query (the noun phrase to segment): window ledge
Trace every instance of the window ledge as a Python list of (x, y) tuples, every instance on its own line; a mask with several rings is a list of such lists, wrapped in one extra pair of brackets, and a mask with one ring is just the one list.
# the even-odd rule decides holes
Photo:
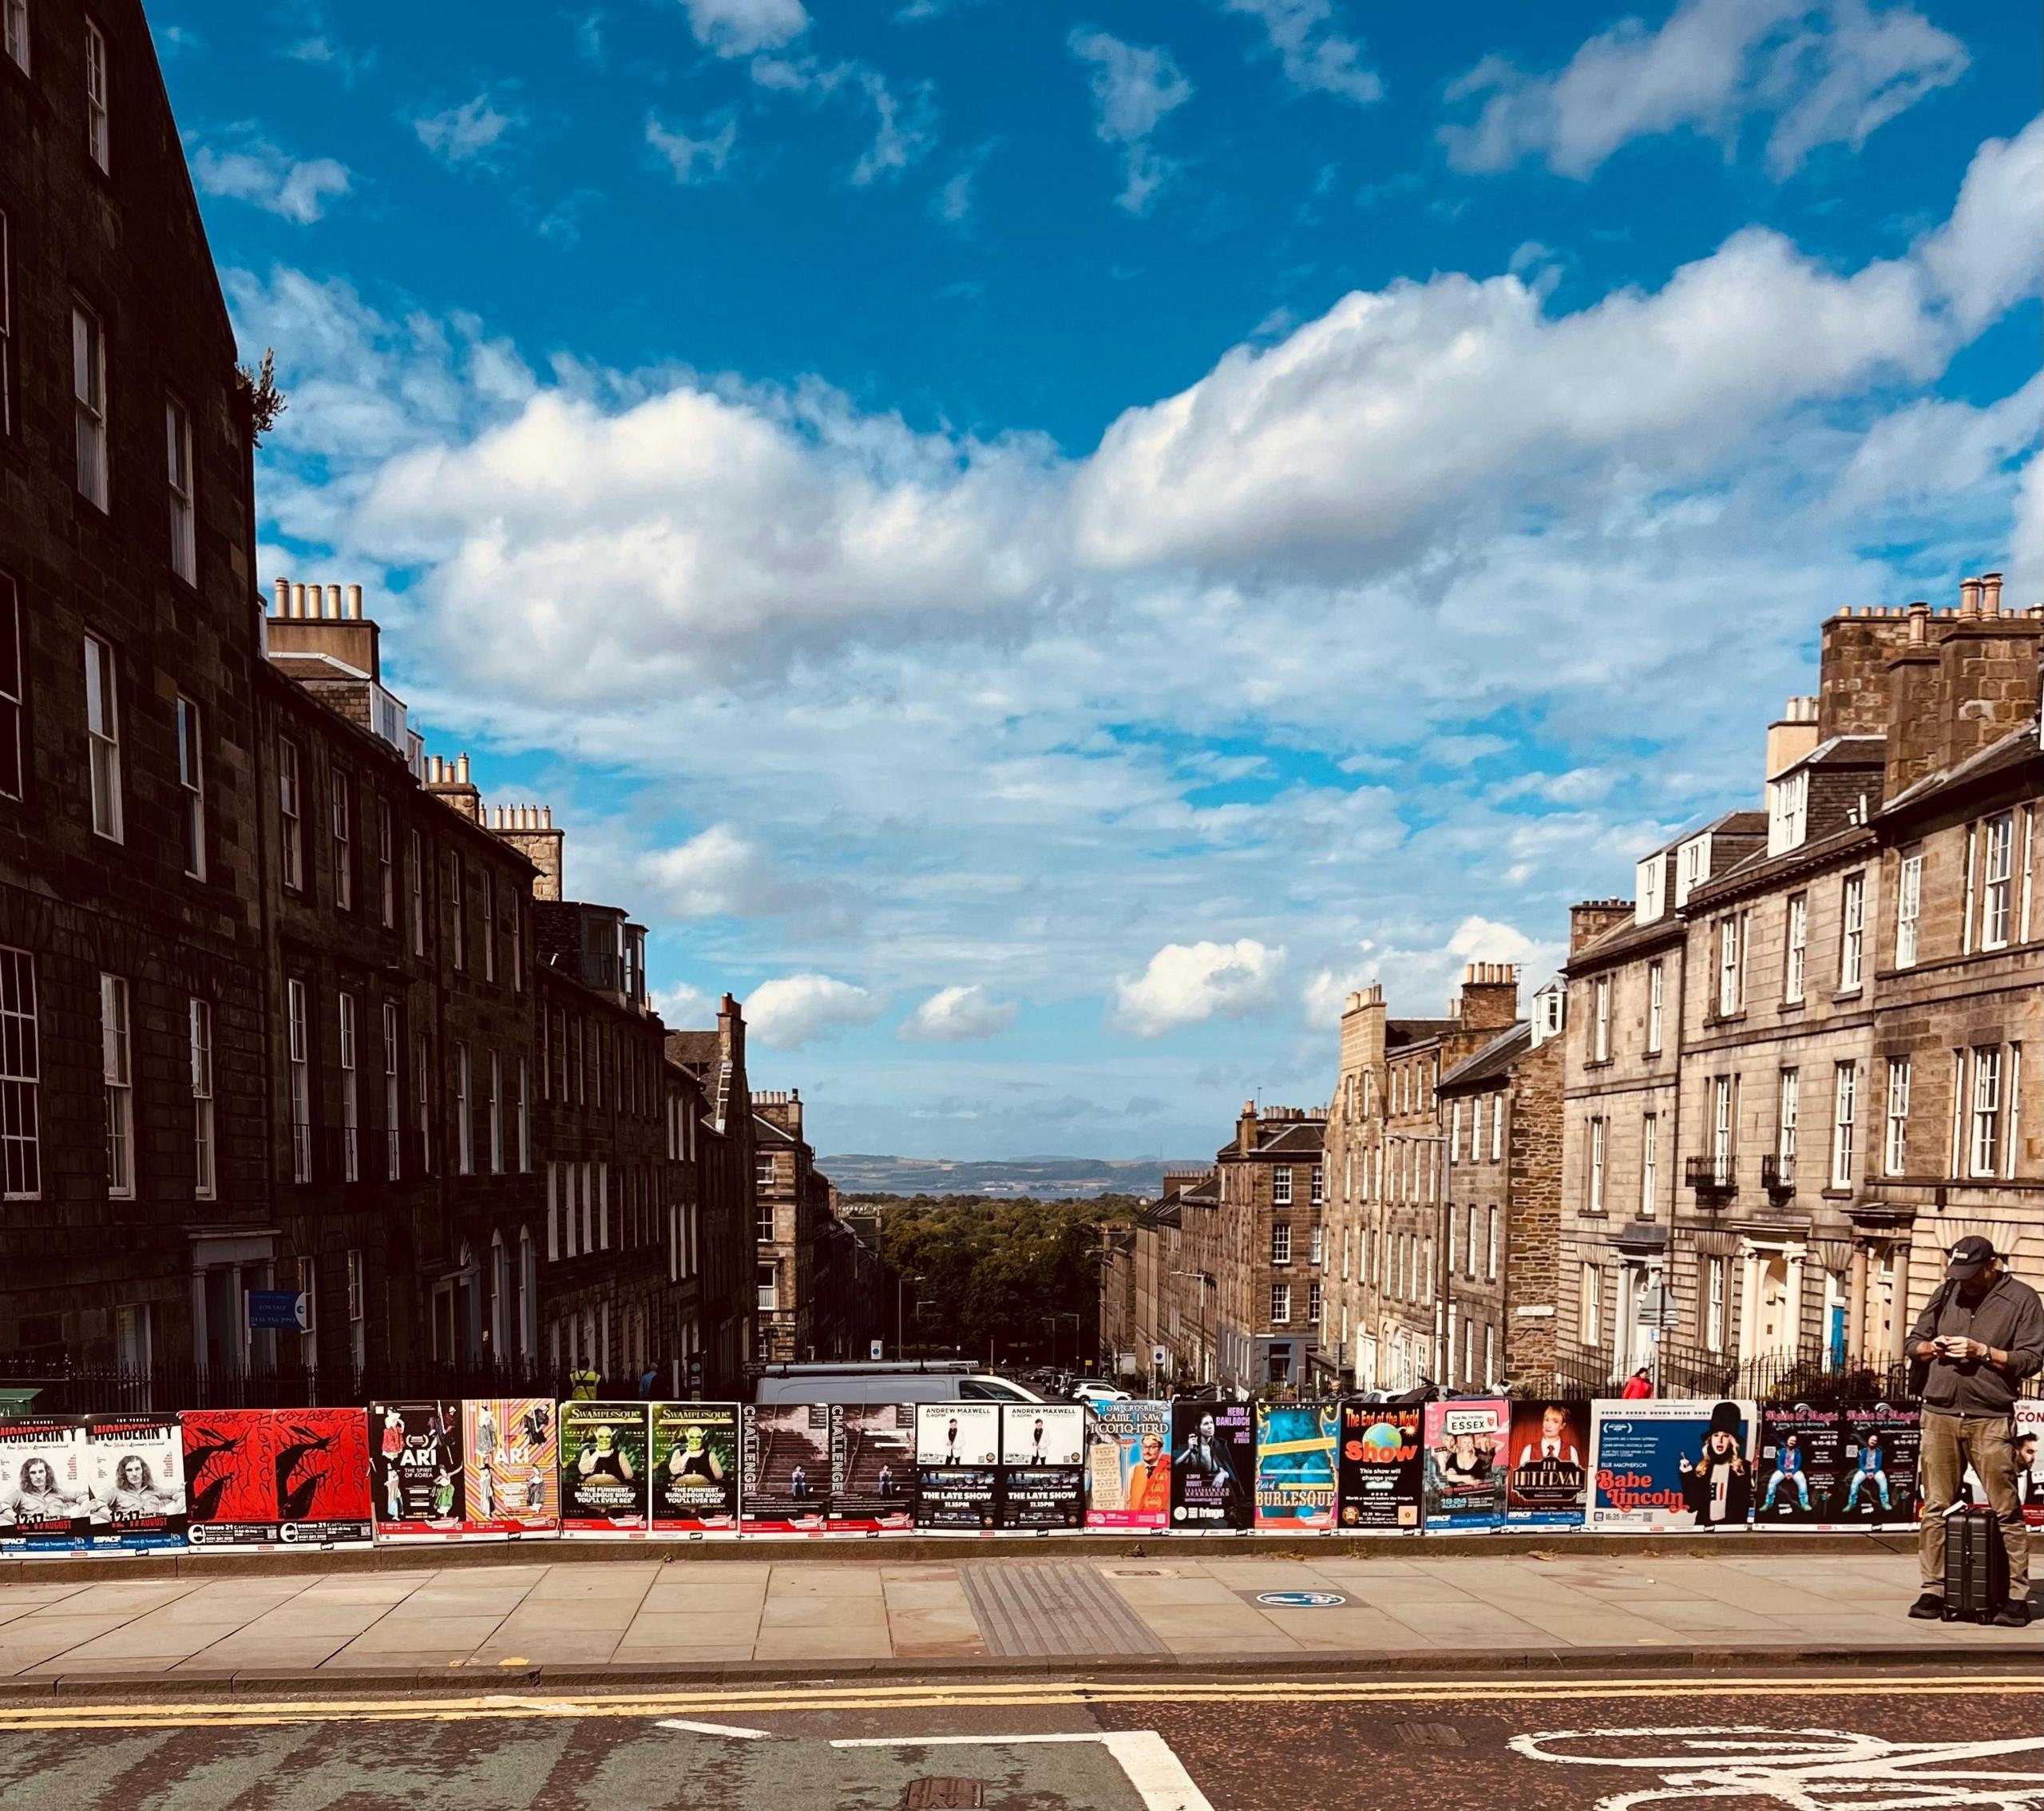
[(1864, 992), (1864, 985), (1856, 985), (1848, 989), (1842, 989), (1836, 992), (1832, 997), (1834, 1003), (1847, 1003), (1859, 1001)]

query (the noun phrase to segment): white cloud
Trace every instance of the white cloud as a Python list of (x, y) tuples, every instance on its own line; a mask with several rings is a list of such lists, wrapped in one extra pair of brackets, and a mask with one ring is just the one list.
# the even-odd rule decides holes
[(222, 145), (200, 144), (192, 153), (191, 168), (195, 184), (203, 193), (238, 200), (302, 225), (321, 220), (329, 204), (351, 192), (351, 174), (346, 165), (331, 157), (303, 160), (295, 158), (248, 127), (236, 129)]
[(755, 986), (743, 1003), (752, 1037), (769, 1048), (788, 1050), (826, 1036), (837, 1031), (871, 1023), (881, 1012), (883, 1001), (866, 989), (822, 973), (802, 973), (766, 981)]
[(1383, 82), (1377, 73), (1362, 61), (1361, 47), (1355, 41), (1333, 30), (1333, 0), (1223, 0), (1226, 10), (1254, 16), (1262, 23), (1272, 48), (1280, 53), (1287, 79), (1300, 90), (1325, 93), (1361, 104), (1374, 102), (1383, 96)]
[(735, 141), (735, 119), (727, 113), (716, 129), (699, 138), (691, 137), (686, 130), (667, 127), (655, 113), (648, 113), (645, 126), (645, 142), (670, 164), (677, 181), (684, 185), (704, 181), (724, 172)]
[(757, 56), (750, 68), (753, 82), (768, 91), (801, 95), (817, 102), (840, 94), (860, 102), (872, 111), (875, 134), (849, 174), (854, 186), (867, 186), (883, 177), (894, 176), (922, 157), (937, 141), (933, 89), (927, 81), (916, 84), (904, 98), (896, 93), (881, 71), (857, 60), (829, 63), (814, 56), (793, 57)]
[(2044, 224), (2040, 221), (2035, 199), (2044, 188), (2044, 116), (2038, 117), (2012, 140), (1990, 140), (1982, 145), (1970, 166), (1950, 220), (1922, 242), (1916, 254), (1940, 292), (1947, 298), (1960, 328), (1970, 335), (2023, 297), (2036, 292), (2044, 251)]
[(700, 1028), (715, 1021), (716, 1004), (705, 993), (683, 982), (667, 988), (652, 989), (649, 1000), (654, 1011), (669, 1029)]
[(500, 109), (487, 93), (436, 113), (417, 117), (411, 122), (421, 144), (452, 167), (470, 163), (487, 164), (509, 132), (523, 122), (521, 113)]
[(901, 1025), (900, 1036), (912, 1041), (955, 1042), (986, 1039), (1008, 1028), (1017, 1016), (1014, 1003), (995, 1000), (979, 985), (951, 986), (941, 989), (923, 1001)]
[(1112, 1020), (1119, 1028), (1139, 1038), (1155, 1038), (1216, 1016), (1237, 1017), (1269, 1004), (1287, 958), (1284, 947), (1272, 948), (1246, 937), (1231, 943), (1169, 944), (1156, 951), (1140, 977), (1120, 978), (1115, 985)]
[(640, 880), (659, 909), (670, 916), (683, 920), (769, 913), (785, 908), (787, 896), (767, 853), (726, 824), (712, 826), (680, 846), (646, 855), (640, 866)]
[(1127, 180), (1116, 203), (1133, 215), (1147, 213), (1158, 189), (1178, 166), (1154, 151), (1150, 140), (1165, 115), (1190, 99), (1194, 89), (1165, 49), (1131, 45), (1103, 31), (1075, 30), (1067, 41), (1074, 54), (1091, 66), (1091, 84), (1095, 102), (1096, 135), (1103, 141), (1123, 148)]
[(782, 46), (805, 33), (810, 21), (801, 0), (683, 0), (690, 29), (696, 41), (722, 58), (735, 58)]
[(1444, 125), (1439, 135), (1456, 167), (1474, 172), (1499, 171), (1527, 158), (1543, 159), (1559, 174), (1584, 178), (1628, 141), (1688, 129), (1731, 145), (1749, 114), (1773, 117), (1766, 160), (1777, 177), (1792, 174), (1817, 147), (1839, 142), (1856, 149), (1878, 126), (1963, 73), (1969, 59), (1959, 42), (1903, 5), (1877, 11), (1864, 0), (1684, 0), (1657, 30), (1631, 18), (1586, 41), (1559, 73), (1531, 76), (1499, 57), (1487, 57), (1449, 86), (1450, 101), (1481, 99), (1475, 121)]

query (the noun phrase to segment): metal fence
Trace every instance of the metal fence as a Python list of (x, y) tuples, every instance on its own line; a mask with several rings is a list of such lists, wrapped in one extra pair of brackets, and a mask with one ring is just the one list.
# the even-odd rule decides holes
[[(1877, 1365), (1846, 1361), (1840, 1354), (1819, 1346), (1747, 1360), (1663, 1341), (1647, 1366), (1656, 1396), (1674, 1398), (1715, 1397), (1772, 1401), (1807, 1401), (1819, 1406), (1848, 1402), (1902, 1400), (1909, 1397), (1906, 1360)], [(1517, 1397), (1548, 1397), (1570, 1401), (1620, 1397), (1630, 1372), (1614, 1370), (1610, 1354), (1581, 1352), (1561, 1353), (1550, 1374), (1514, 1383), (1510, 1393)]]
[[(48, 1413), (172, 1412), (185, 1409), (359, 1405), (374, 1401), (529, 1397), (560, 1401), (574, 1393), (575, 1381), (567, 1373), (542, 1365), (466, 1366), (430, 1364), (372, 1365), (360, 1371), (347, 1369), (237, 1371), (192, 1365), (156, 1365), (145, 1370), (58, 1365), (0, 1359), (0, 1393), (21, 1412)], [(599, 1380), (595, 1393), (600, 1397), (632, 1399), (639, 1396), (638, 1380), (612, 1376)]]

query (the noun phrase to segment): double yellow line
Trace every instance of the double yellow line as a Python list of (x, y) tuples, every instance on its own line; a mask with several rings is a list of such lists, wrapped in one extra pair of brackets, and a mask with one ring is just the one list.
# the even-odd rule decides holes
[(201, 1698), (164, 1702), (58, 1703), (0, 1708), (0, 1732), (263, 1726), (341, 1722), (467, 1722), (541, 1719), (707, 1718), (803, 1713), (1064, 1707), (1151, 1704), (1436, 1704), (1474, 1700), (1503, 1705), (1606, 1700), (1705, 1699), (1730, 1695), (1788, 1699), (1888, 1696), (2038, 1697), (2036, 1676), (1867, 1674), (1814, 1678), (1756, 1677), (1678, 1680), (1644, 1676), (1549, 1682), (1509, 1677), (1396, 1684), (1305, 1680), (1270, 1682), (1020, 1682), (920, 1685), (770, 1687), (670, 1693), (291, 1699), (248, 1702)]

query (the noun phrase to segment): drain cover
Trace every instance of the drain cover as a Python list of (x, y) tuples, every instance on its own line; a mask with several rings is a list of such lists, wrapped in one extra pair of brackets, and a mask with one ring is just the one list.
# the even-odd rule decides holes
[(1395, 1737), (1404, 1746), (1437, 1750), (1466, 1748), (1468, 1745), (1461, 1730), (1452, 1723), (1437, 1721), (1403, 1721), (1394, 1725)]
[(902, 1811), (956, 1811), (956, 1808), (980, 1808), (984, 1804), (982, 1781), (961, 1777), (933, 1776), (918, 1778), (908, 1785), (902, 1803)]

